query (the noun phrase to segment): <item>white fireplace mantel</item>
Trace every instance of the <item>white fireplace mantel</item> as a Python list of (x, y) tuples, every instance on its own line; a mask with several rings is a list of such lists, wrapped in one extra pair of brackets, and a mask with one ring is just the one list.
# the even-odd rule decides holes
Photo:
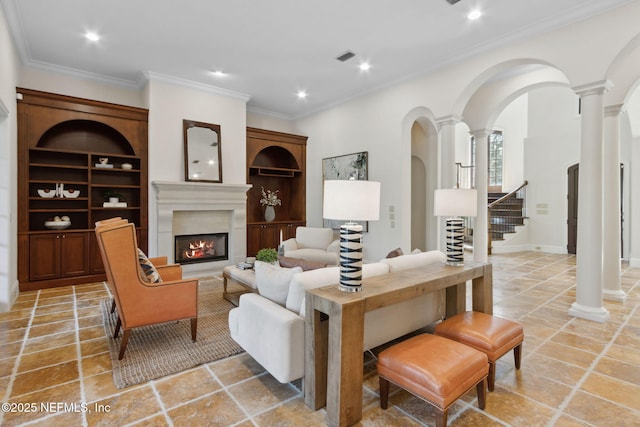
[(245, 184), (227, 184), (192, 182), (177, 182), (153, 181), (153, 185), (156, 190), (157, 212), (157, 230), (158, 253), (165, 255), (173, 262), (174, 252), (174, 213), (178, 211), (211, 211), (228, 213), (230, 226), (229, 232), (229, 260), (206, 263), (183, 265), (183, 272), (188, 273), (195, 273), (216, 271), (229, 264), (244, 261), (246, 254), (246, 209), (247, 191), (253, 186)]

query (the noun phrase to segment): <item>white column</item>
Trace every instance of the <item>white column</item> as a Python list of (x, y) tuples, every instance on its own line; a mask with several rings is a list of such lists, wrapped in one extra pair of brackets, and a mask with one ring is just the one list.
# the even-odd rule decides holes
[[(439, 156), (440, 160), (439, 165), (439, 179), (438, 188), (449, 189), (454, 187), (456, 183), (455, 146), (456, 140), (455, 126), (461, 121), (461, 117), (452, 115), (437, 119), (436, 122), (439, 126)], [(446, 252), (446, 237), (445, 226), (446, 218), (439, 218), (438, 227), (438, 239), (440, 251)]]
[(476, 262), (487, 262), (488, 254), (488, 210), (487, 206), (488, 194), (488, 138), (492, 131), (486, 129), (476, 130), (471, 132), (475, 140), (475, 159), (474, 166), (475, 182), (478, 196), (477, 215), (475, 219), (473, 237), (474, 255), (473, 260)]
[(603, 295), (605, 300), (622, 301), (626, 300), (626, 294), (621, 288), (621, 215), (620, 208), (621, 204), (620, 159), (620, 143), (619, 138), (621, 105), (614, 105), (604, 108), (604, 144), (603, 167), (603, 272)]
[(582, 110), (581, 125), (580, 167), (579, 178), (576, 271), (576, 300), (569, 309), (569, 314), (578, 317), (603, 322), (609, 318), (609, 312), (602, 306), (603, 298), (602, 284), (603, 278), (603, 253), (602, 249), (603, 237), (603, 208), (603, 124), (604, 120), (603, 105), (603, 95), (611, 83), (607, 81), (601, 81), (573, 88), (580, 97)]

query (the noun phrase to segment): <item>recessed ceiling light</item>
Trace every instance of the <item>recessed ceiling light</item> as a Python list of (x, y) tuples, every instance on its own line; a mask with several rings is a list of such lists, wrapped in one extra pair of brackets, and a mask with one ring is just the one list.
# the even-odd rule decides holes
[(371, 66), (368, 62), (362, 62), (359, 66), (360, 70), (362, 71), (366, 71), (370, 70)]
[(297, 97), (300, 99), (304, 99), (308, 96), (307, 95), (306, 91), (302, 90), (299, 90), (297, 93)]
[(468, 20), (475, 20), (479, 19), (482, 15), (482, 13), (480, 10), (476, 9), (477, 10), (472, 10), (467, 16)]
[(90, 41), (95, 42), (99, 41), (100, 40), (100, 36), (97, 33), (93, 32), (89, 32), (85, 33), (85, 38)]
[(211, 73), (213, 76), (221, 78), (227, 76), (227, 73), (226, 73), (221, 70), (216, 70)]

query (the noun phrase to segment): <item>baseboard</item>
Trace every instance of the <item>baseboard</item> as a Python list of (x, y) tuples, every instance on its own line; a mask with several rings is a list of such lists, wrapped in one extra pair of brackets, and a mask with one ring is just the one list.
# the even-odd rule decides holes
[(495, 246), (491, 249), (493, 254), (500, 254), (520, 252), (530, 251), (547, 253), (558, 254), (567, 254), (567, 251), (561, 247), (549, 245), (545, 245), (525, 244), (527, 245), (501, 246)]
[(629, 267), (637, 268), (640, 267), (640, 258), (629, 258)]

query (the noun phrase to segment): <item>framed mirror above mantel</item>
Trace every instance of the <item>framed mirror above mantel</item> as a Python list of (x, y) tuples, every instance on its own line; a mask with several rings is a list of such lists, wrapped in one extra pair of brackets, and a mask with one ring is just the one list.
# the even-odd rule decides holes
[(221, 129), (219, 125), (184, 119), (183, 124), (184, 152), (185, 164), (185, 181), (202, 182), (222, 183)]

